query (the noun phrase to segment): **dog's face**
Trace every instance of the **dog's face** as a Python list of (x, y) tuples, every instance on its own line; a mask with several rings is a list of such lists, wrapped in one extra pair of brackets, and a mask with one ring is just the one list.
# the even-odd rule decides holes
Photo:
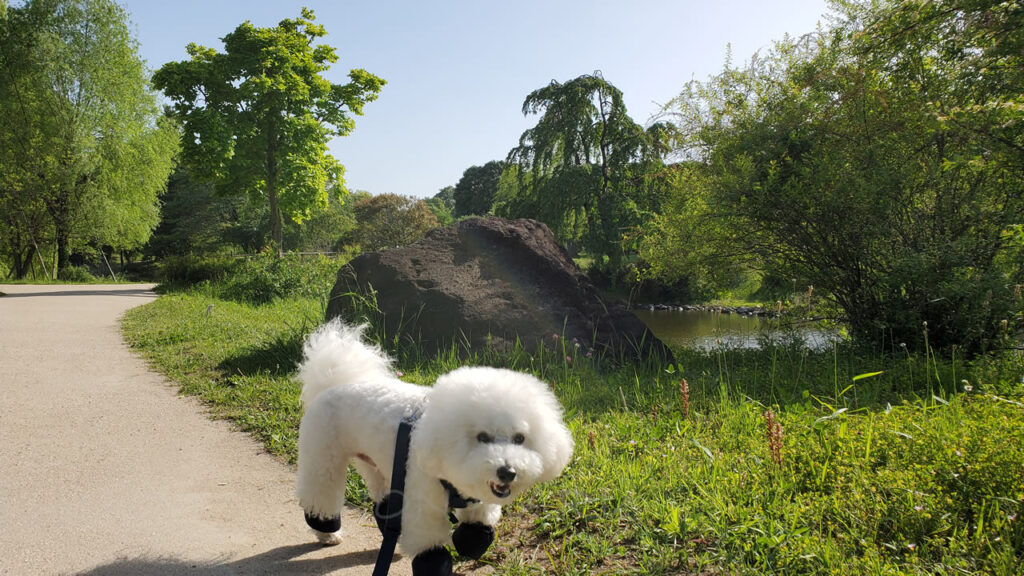
[(429, 474), (452, 483), (463, 496), (497, 504), (505, 504), (533, 485), (556, 477), (566, 466), (573, 450), (572, 436), (563, 423), (561, 408), (546, 384), (526, 374), (492, 368), (469, 367), (456, 370), (439, 378), (429, 396), (424, 412), (413, 433), (413, 456), (417, 465)]

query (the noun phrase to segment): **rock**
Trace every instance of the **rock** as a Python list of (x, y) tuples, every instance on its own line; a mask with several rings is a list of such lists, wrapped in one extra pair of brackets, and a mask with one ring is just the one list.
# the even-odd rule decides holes
[[(584, 356), (593, 347), (593, 353), (616, 358), (671, 358), (671, 353), (622, 302), (605, 301), (543, 223), (527, 219), (511, 221), (497, 218), (472, 218), (429, 232), (425, 238), (409, 246), (360, 255), (340, 270), (327, 307), (327, 319), (339, 316), (354, 323), (381, 314), (386, 335), (417, 344), (427, 355), (451, 348), (453, 344), (478, 352), (489, 347), (508, 352), (518, 340), (526, 351), (534, 351), (541, 342)], [(359, 297), (374, 292), (376, 313)]]

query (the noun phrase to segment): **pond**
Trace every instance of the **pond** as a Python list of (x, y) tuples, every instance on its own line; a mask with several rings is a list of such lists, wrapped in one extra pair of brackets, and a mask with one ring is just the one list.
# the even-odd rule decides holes
[(762, 316), (745, 316), (739, 314), (697, 310), (648, 310), (634, 309), (633, 313), (643, 321), (656, 336), (669, 346), (679, 346), (706, 350), (720, 346), (730, 348), (757, 348), (764, 337), (779, 338), (799, 337), (808, 348), (819, 349), (828, 347), (839, 337), (836, 332), (813, 324), (796, 328), (780, 329), (778, 320)]

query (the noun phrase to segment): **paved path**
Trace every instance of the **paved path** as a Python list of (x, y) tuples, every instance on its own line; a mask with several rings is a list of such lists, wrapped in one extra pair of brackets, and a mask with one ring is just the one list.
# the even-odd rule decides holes
[[(151, 286), (0, 286), (0, 360), (0, 575), (86, 574), (91, 576), (280, 574), (285, 575), (370, 575), (380, 537), (370, 517), (350, 510), (346, 542), (330, 549), (313, 544), (293, 495), (294, 471), (264, 453), (256, 442), (222, 422), (210, 421), (196, 401), (178, 396), (170, 383), (152, 372), (123, 345), (117, 319), (128, 309), (154, 300)], [(391, 575), (410, 574), (407, 558), (392, 566)]]

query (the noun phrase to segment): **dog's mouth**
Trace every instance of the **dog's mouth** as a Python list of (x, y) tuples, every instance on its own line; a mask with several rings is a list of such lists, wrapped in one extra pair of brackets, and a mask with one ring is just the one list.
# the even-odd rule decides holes
[(491, 490), (494, 495), (500, 498), (506, 498), (510, 496), (511, 492), (511, 486), (508, 484), (498, 484), (492, 481), (488, 483)]

